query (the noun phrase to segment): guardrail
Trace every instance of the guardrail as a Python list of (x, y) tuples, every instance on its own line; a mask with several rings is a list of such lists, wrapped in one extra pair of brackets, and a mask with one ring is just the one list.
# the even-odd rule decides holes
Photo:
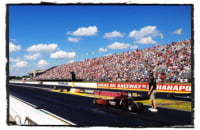
[(55, 115), (43, 109), (35, 109), (38, 107), (36, 106), (24, 101), (12, 96), (9, 96), (9, 113), (12, 118), (13, 116), (13, 118), (17, 125), (75, 125), (75, 124), (67, 120), (63, 119), (62, 118)]

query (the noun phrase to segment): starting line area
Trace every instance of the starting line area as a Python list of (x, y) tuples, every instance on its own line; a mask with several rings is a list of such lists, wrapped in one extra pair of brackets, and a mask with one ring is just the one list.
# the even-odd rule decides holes
[[(178, 110), (190, 112), (192, 111), (192, 105), (190, 101), (174, 100), (161, 98), (157, 98), (159, 99), (156, 99), (156, 103), (158, 108), (161, 107), (159, 108), (164, 108)], [(52, 89), (51, 91), (61, 93), (71, 94), (76, 95), (88, 97), (99, 98), (110, 99), (114, 98), (112, 97), (99, 95), (95, 95), (91, 94), (81, 93), (66, 91), (55, 90)], [(151, 104), (150, 100), (141, 100), (139, 101), (135, 101), (137, 102), (141, 102), (145, 105), (147, 106), (151, 106)]]

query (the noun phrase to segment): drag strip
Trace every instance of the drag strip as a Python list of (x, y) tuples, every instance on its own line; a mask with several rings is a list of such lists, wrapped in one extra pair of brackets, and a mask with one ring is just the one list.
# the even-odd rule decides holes
[(9, 84), (9, 94), (14, 96), (22, 100), (30, 103), (36, 106), (40, 109), (47, 111), (74, 123), (77, 126), (103, 126), (126, 127), (154, 127), (152, 126), (159, 127), (178, 127), (191, 126), (192, 128), (193, 121), (191, 112), (189, 112), (159, 108), (159, 111), (157, 113), (153, 113), (147, 110), (148, 109), (146, 106), (144, 111), (133, 113), (118, 109), (99, 105), (96, 105), (92, 103), (93, 98), (89, 97), (86, 97), (75, 95), (70, 94), (53, 92), (49, 90), (52, 87), (48, 87), (41, 89), (42, 85), (38, 86), (23, 84), (18, 85), (16, 84)]

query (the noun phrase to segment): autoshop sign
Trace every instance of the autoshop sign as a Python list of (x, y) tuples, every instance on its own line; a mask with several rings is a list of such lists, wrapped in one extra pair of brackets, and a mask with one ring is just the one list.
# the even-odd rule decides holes
[[(120, 89), (133, 90), (144, 91), (148, 91), (148, 83), (97, 83), (97, 87), (99, 88), (114, 89)], [(157, 87), (157, 91), (160, 92), (165, 92), (182, 93), (191, 93), (191, 85), (186, 85), (170, 84), (159, 84), (158, 82)]]

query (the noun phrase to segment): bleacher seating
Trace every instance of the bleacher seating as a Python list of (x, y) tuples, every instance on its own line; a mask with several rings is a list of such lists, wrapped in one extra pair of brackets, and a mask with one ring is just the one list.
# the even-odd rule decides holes
[(71, 77), (69, 71), (74, 71), (77, 79), (83, 79), (87, 81), (95, 81), (124, 82), (128, 81), (129, 82), (144, 82), (148, 77), (149, 71), (153, 71), (155, 77), (160, 81), (160, 76), (163, 71), (166, 75), (166, 81), (172, 82), (177, 82), (184, 81), (181, 79), (191, 79), (191, 40), (184, 40), (186, 41), (174, 42), (170, 44), (161, 45), (157, 45), (151, 48), (146, 48), (142, 50), (137, 50), (124, 52), (120, 54), (114, 54), (106, 56), (89, 59), (84, 59), (86, 60), (71, 63), (67, 63), (62, 65), (57, 66), (34, 78), (34, 80), (49, 79), (70, 79)]

